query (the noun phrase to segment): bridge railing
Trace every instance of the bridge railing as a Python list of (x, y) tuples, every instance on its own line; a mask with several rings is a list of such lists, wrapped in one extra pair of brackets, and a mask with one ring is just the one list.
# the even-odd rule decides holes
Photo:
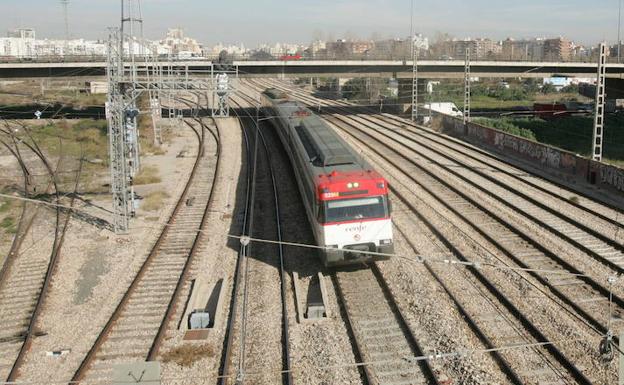
[[(159, 61), (166, 62), (210, 61), (215, 62), (248, 61), (309, 61), (313, 60), (336, 61), (352, 60), (359, 61), (412, 61), (411, 56), (403, 53), (385, 52), (372, 52), (356, 54), (336, 54), (328, 53), (295, 55), (287, 53), (270, 54), (263, 52), (240, 54), (208, 54), (188, 56), (182, 55), (175, 57), (164, 55), (157, 57)], [(69, 55), (65, 56), (55, 55), (31, 55), (29, 56), (0, 56), (0, 63), (73, 63), (106, 62), (106, 55)], [(576, 56), (566, 60), (554, 57), (550, 58), (543, 58), (519, 57), (500, 54), (496, 55), (485, 55), (473, 58), (474, 61), (529, 62), (559, 62), (582, 63), (597, 63), (597, 57), (589, 56)], [(428, 52), (422, 52), (418, 60), (455, 61), (464, 59), (445, 55), (438, 55)], [(618, 63), (618, 57), (607, 57), (607, 63)], [(135, 56), (135, 60), (141, 60), (141, 56)]]

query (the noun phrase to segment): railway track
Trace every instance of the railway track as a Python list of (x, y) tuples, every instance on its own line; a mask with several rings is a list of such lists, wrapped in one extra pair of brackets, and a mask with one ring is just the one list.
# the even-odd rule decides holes
[[(11, 268), (21, 248), (21, 246), (33, 223), (37, 212), (37, 207), (26, 202), (24, 202), (16, 232), (10, 247), (9, 251), (0, 268), (0, 291), (6, 283), (6, 275)], [(24, 180), (24, 196), (29, 197), (32, 189), (31, 172), (22, 158), (17, 142), (13, 136), (11, 136), (13, 146), (1, 139), (0, 142), (15, 158), (20, 166)]]
[[(606, 332), (606, 326), (597, 321), (604, 313), (604, 306), (599, 302), (606, 301), (609, 295), (609, 288), (589, 277), (544, 245), (537, 236), (527, 233), (485, 203), (481, 202), (459, 186), (453, 180), (441, 177), (438, 173), (413, 160), (415, 156), (408, 152), (393, 151), (391, 155), (381, 153), (375, 143), (389, 149), (398, 147), (383, 141), (378, 141), (376, 136), (367, 135), (364, 131), (351, 131), (351, 135), (370, 150), (391, 164), (404, 175), (410, 175), (409, 179), (437, 198), (440, 204), (462, 219), (521, 267), (532, 271), (528, 271), (552, 291), (576, 310), (602, 332)], [(614, 300), (621, 308), (624, 304), (619, 297), (615, 296)], [(358, 130), (356, 126), (350, 124), (349, 128)], [(542, 271), (552, 271), (547, 275)]]
[[(198, 140), (198, 148), (195, 163), (184, 190), (160, 236), (109, 320), (104, 327), (74, 375), (72, 381), (96, 382), (109, 380), (113, 364), (135, 360), (153, 360), (157, 357), (160, 346), (175, 310), (195, 254), (203, 237), (202, 229), (213, 198), (214, 182), (217, 178), (219, 167), (220, 143), (216, 142), (216, 158), (207, 155), (208, 144), (207, 133), (209, 129), (203, 121), (196, 120), (197, 126), (186, 122), (194, 131)], [(215, 138), (220, 137), (217, 131)]]
[[(465, 322), (492, 357), (509, 382), (516, 385), (531, 384), (569, 384), (576, 383), (587, 384), (592, 383), (575, 364), (570, 360), (541, 332), (539, 327), (513, 303), (526, 296), (526, 290), (500, 290), (497, 282), (469, 263), (473, 259), (442, 231), (440, 231), (438, 222), (430, 220), (421, 214), (422, 208), (411, 202), (406, 193), (393, 188), (393, 193), (398, 201), (395, 207), (405, 208), (405, 212), (410, 212), (409, 225), (401, 220), (394, 220), (397, 231), (415, 253), (422, 254), (422, 250), (417, 247), (410, 233), (414, 227), (427, 230), (436, 240), (432, 252), (454, 256), (449, 258), (457, 263), (468, 263), (467, 266), (451, 268), (447, 265), (423, 261), (425, 267), (455, 304)], [(506, 350), (497, 348), (514, 345), (516, 349)]]
[[(236, 279), (238, 282), (234, 296), (240, 295), (243, 303), (238, 326), (234, 314), (228, 329), (228, 339), (226, 343), (222, 373), (227, 376), (230, 371), (230, 366), (236, 363), (237, 367), (236, 377), (242, 382), (247, 372), (256, 373), (250, 380), (256, 383), (274, 383), (293, 384), (293, 376), (291, 370), (289, 324), (287, 304), (285, 261), (282, 244), (273, 245), (252, 243), (243, 247)], [(241, 122), (246, 140), (251, 143), (251, 136), (246, 126), (254, 127), (253, 152), (253, 165), (247, 212), (247, 236), (282, 241), (280, 202), (272, 158), (264, 133), (253, 122), (254, 117), (247, 111), (248, 106), (253, 106), (254, 102), (243, 96), (239, 99), (235, 97), (229, 100), (236, 107), (234, 111)], [(281, 324), (281, 331), (278, 338), (265, 324)], [(234, 356), (233, 352), (235, 342), (238, 347), (238, 355)], [(280, 380), (276, 381), (275, 374), (282, 372)], [(282, 358), (278, 361), (274, 360), (277, 353)], [(279, 305), (274, 302), (274, 298), (280, 298)], [(224, 378), (222, 383), (228, 383), (229, 378)]]
[[(519, 170), (520, 165), (511, 162), (498, 156), (455, 138), (442, 135), (438, 132), (403, 118), (385, 113), (379, 113), (371, 108), (340, 101), (331, 101), (315, 97), (304, 91), (283, 84), (279, 82), (262, 82), (258, 80), (248, 81), (256, 87), (275, 87), (288, 91), (315, 108), (322, 107), (322, 111), (335, 111), (339, 113), (346, 111), (360, 119), (396, 130), (400, 134), (412, 141), (416, 137), (429, 143), (433, 143), (445, 149), (460, 154), (462, 158), (483, 163), (483, 167), (476, 170), (492, 170), (495, 176), (503, 175), (509, 179), (522, 183), (524, 187), (529, 187), (532, 194), (541, 194), (541, 198), (557, 199), (561, 205), (550, 205), (561, 214), (567, 215), (574, 214), (578, 215), (577, 211), (594, 216), (598, 219), (616, 227), (624, 225), (624, 210), (603, 202), (594, 202), (592, 198), (582, 199), (569, 199), (579, 193), (553, 181), (533, 176)], [(568, 213), (570, 209), (576, 213)]]
[[(412, 155), (400, 157), (400, 161), (395, 159), (391, 160), (387, 154), (382, 154), (377, 148), (381, 147), (391, 149), (400, 147), (397, 143), (391, 145), (381, 143), (372, 136), (356, 135), (348, 132), (360, 145), (368, 151), (385, 160), (404, 175), (411, 176), (411, 182), (416, 183), (422, 188), (435, 186), (440, 188), (426, 190), (443, 202), (454, 202), (457, 206), (452, 212), (459, 216), (463, 212), (469, 212), (472, 217), (465, 217), (466, 222), (472, 224), (477, 232), (483, 224), (495, 224), (490, 216), (473, 217), (481, 212), (474, 207), (466, 206), (465, 200), (467, 196), (459, 191), (451, 189), (448, 183), (444, 184), (422, 171), (415, 175), (411, 164), (407, 166), (401, 166), (410, 163), (410, 159), (418, 157)], [(505, 304), (508, 313), (506, 317), (495, 313), (486, 313), (473, 318), (471, 322), (471, 327), (484, 344), (489, 347), (493, 346), (492, 341), (499, 341), (494, 336), (502, 334), (507, 340), (514, 342), (521, 340), (532, 342), (547, 341), (544, 335), (515, 309), (512, 304), (499, 292), (477, 271), (473, 271), (481, 282), (494, 296), (496, 301)], [(496, 357), (501, 367), (514, 384), (537, 379), (541, 381), (545, 379), (564, 378), (557, 373), (568, 372), (578, 383), (589, 383), (588, 379), (558, 350), (554, 347), (546, 349), (551, 358), (535, 362), (532, 367), (524, 368), (520, 371), (514, 369), (502, 356)], [(605, 299), (605, 288), (599, 284), (583, 277), (563, 275), (568, 278), (573, 277), (566, 284), (575, 279), (586, 291), (570, 290), (566, 293), (555, 291), (556, 295), (578, 312), (589, 320), (602, 332), (606, 330), (596, 319), (601, 310), (595, 306), (591, 309), (584, 309), (571, 298), (575, 298), (581, 303), (590, 303), (597, 298)], [(535, 268), (553, 270), (552, 277), (561, 277), (560, 273), (569, 273), (572, 267), (564, 264), (553, 266), (552, 259), (546, 258), (547, 251), (533, 255), (535, 261), (549, 261), (549, 263)], [(489, 238), (482, 232), (488, 240), (500, 247), (503, 246), (494, 239), (502, 233), (514, 230), (513, 226), (505, 226), (498, 223), (498, 227), (492, 228)], [(557, 286), (570, 288), (577, 285), (558, 285), (547, 277), (539, 276), (536, 271), (536, 277), (541, 278), (540, 282), (547, 285), (552, 283), (549, 287), (556, 290)], [(518, 325), (509, 324), (507, 331), (500, 323), (510, 316), (517, 318)], [(507, 249), (501, 248), (508, 256), (520, 253), (526, 253), (526, 249)], [(399, 196), (403, 202), (408, 203), (400, 192), (393, 188), (393, 193)], [(517, 246), (516, 242), (520, 236), (509, 238), (510, 244)], [(434, 226), (429, 229), (436, 232), (441, 239), (446, 239)], [(347, 123), (335, 119), (334, 124), (344, 127)], [(419, 215), (417, 209), (412, 205), (411, 210), (415, 215)], [(530, 330), (529, 336), (523, 335), (520, 330)], [(449, 244), (454, 254), (460, 252)], [(553, 366), (553, 357), (559, 366)], [(353, 123), (349, 130), (354, 131)], [(457, 195), (461, 196), (462, 200), (458, 200)], [(592, 311), (594, 318), (588, 314)], [(484, 326), (491, 322), (490, 327)], [(552, 254), (548, 257), (557, 257)], [(466, 313), (467, 319), (471, 318)], [(519, 258), (513, 259), (518, 262)]]
[[(480, 234), (521, 267), (536, 270), (528, 272), (573, 309), (601, 333), (606, 333), (606, 326), (600, 322), (600, 316), (604, 314), (604, 306), (597, 298), (604, 300), (608, 297), (608, 290), (561, 260), (553, 253), (548, 252), (538, 241), (527, 237), (519, 229), (508, 223), (499, 215), (483, 206), (470, 206), (474, 202), (468, 195), (448, 182), (444, 183), (434, 177), (433, 172), (427, 174), (423, 168), (417, 171), (410, 162), (411, 156), (403, 156), (393, 159), (378, 150), (372, 137), (355, 135), (351, 133), (358, 143), (388, 162), (412, 182), (431, 194), (437, 200)], [(483, 331), (487, 321), (498, 323), (496, 331), (490, 329), (487, 334), (500, 336), (496, 339), (506, 345), (528, 340), (528, 343), (548, 342), (546, 335), (524, 315), (519, 310), (487, 277), (474, 268), (470, 270), (494, 299), (506, 307), (507, 317), (515, 316), (517, 325), (513, 327), (507, 326), (507, 332), (499, 323), (506, 318), (494, 313), (481, 314), (476, 322)], [(513, 372), (518, 379), (537, 377), (544, 375), (551, 380), (561, 372), (568, 372), (579, 383), (591, 383), (557, 347), (548, 344), (546, 349), (553, 358), (559, 362), (559, 368), (555, 370), (539, 371), (539, 362), (520, 373), (517, 370)], [(524, 262), (528, 257), (534, 257), (533, 261), (551, 263), (530, 267)], [(399, 197), (404, 203), (408, 202), (404, 194), (390, 185), (394, 195)], [(529, 330), (529, 335), (518, 334), (518, 330)], [(470, 258), (459, 258), (463, 262), (471, 262)], [(416, 208), (411, 205), (411, 211), (416, 214)], [(461, 255), (456, 248), (452, 254)], [(543, 271), (552, 271), (548, 276)], [(502, 243), (501, 238), (507, 241)]]
[(412, 361), (411, 357), (424, 357), (424, 352), (417, 339), (410, 329), (394, 299), (386, 282), (376, 264), (369, 264), (365, 269), (335, 272), (333, 277), (341, 304), (345, 312), (347, 321), (354, 339), (354, 343), (361, 362), (366, 363), (363, 367), (367, 383), (373, 385), (383, 384), (387, 385), (420, 384), (440, 384), (428, 360)]
[(359, 118), (353, 118), (369, 131), (383, 137), (394, 145), (418, 155), (421, 158), (437, 166), (446, 173), (488, 196), (559, 238), (590, 256), (619, 274), (624, 273), (624, 246), (617, 241), (618, 228), (624, 230), (624, 226), (610, 223), (596, 216), (591, 216), (584, 211), (578, 210), (573, 206), (554, 201), (551, 207), (549, 199), (528, 189), (517, 187), (505, 178), (490, 175), (485, 162), (465, 161), (457, 154), (445, 152), (435, 143), (398, 132), (392, 132), (394, 127), (382, 122), (372, 122)]
[[(346, 133), (358, 132), (358, 140), (366, 144), (369, 150), (384, 158), (404, 173), (409, 174), (402, 165), (407, 164), (414, 167), (419, 171), (418, 182), (436, 196), (441, 197), (441, 203), (472, 226), (478, 232), (495, 245), (516, 263), (523, 268), (534, 270), (531, 274), (600, 331), (606, 333), (607, 328), (599, 319), (604, 318), (604, 305), (609, 296), (609, 289), (594, 279), (584, 276), (585, 274), (566, 259), (560, 257), (556, 251), (544, 246), (542, 238), (538, 235), (528, 233), (481, 201), (462, 190), (453, 179), (441, 177), (445, 172), (487, 195), (506, 201), (505, 197), (515, 193), (520, 197), (525, 194), (517, 188), (508, 186), (509, 190), (503, 191), (496, 190), (495, 180), (491, 177), (486, 180), (479, 180), (468, 172), (478, 173), (479, 167), (485, 168), (485, 164), (478, 165), (464, 163), (456, 157), (435, 158), (426, 153), (427, 143), (414, 143), (412, 139), (392, 130), (382, 130), (357, 118), (336, 117), (329, 118), (338, 126), (347, 127)], [(543, 210), (542, 215), (551, 215), (551, 220), (564, 221), (542, 207), (544, 205), (532, 199), (538, 206), (534, 210), (525, 208), (521, 205), (508, 207), (530, 219), (537, 209)], [(380, 146), (394, 150), (393, 160), (387, 155), (383, 155), (371, 143), (378, 143)], [(578, 235), (586, 228), (583, 224), (568, 218), (568, 226), (577, 225), (577, 236), (581, 237), (586, 235)], [(620, 308), (616, 310), (617, 322), (621, 319), (621, 311), (624, 304), (617, 295), (614, 300)], [(565, 233), (574, 230), (557, 228), (552, 227), (555, 236), (566, 237)], [(538, 273), (538, 269), (552, 271), (552, 274)], [(430, 169), (432, 164), (441, 167), (440, 171)], [(616, 276), (619, 272), (619, 268), (612, 273)], [(463, 174), (455, 169), (467, 170)], [(608, 260), (599, 260), (607, 265)], [(421, 163), (414, 159), (425, 159)], [(491, 192), (498, 191), (498, 196)]]
[[(57, 265), (60, 258), (62, 246), (72, 213), (71, 209), (67, 211), (63, 220), (61, 207), (55, 209), (54, 233), (50, 255), (34, 253), (20, 253), (23, 239), (35, 220), (38, 208), (33, 208), (34, 212), (31, 217), (25, 220), (25, 233), (17, 234), (11, 250), (11, 254), (3, 267), (2, 280), (0, 284), (0, 306), (3, 310), (0, 319), (4, 327), (0, 340), (0, 372), (6, 376), (6, 382), (14, 382), (20, 376), (20, 369), (35, 337), (40, 333), (36, 328)], [(44, 191), (54, 188), (55, 204), (62, 204), (57, 175), (62, 156), (54, 169), (35, 141), (31, 136), (32, 143), (21, 141), (43, 164), (48, 174), (49, 180), (48, 186)], [(80, 158), (73, 189), (74, 192), (68, 206), (73, 207), (81, 175), (83, 161)], [(20, 160), (23, 170), (27, 169), (25, 164)]]

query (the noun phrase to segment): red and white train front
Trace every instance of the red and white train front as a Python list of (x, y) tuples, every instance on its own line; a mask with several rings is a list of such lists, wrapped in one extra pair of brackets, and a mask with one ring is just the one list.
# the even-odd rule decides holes
[(327, 175), (318, 175), (316, 184), (319, 204), (318, 217), (317, 239), (321, 245), (332, 248), (324, 252), (325, 265), (335, 265), (352, 264), (356, 262), (365, 262), (373, 260), (387, 259), (390, 257), (367, 253), (372, 252), (390, 254), (394, 253), (391, 217), (387, 182), (380, 174), (372, 170), (358, 171), (335, 171)]

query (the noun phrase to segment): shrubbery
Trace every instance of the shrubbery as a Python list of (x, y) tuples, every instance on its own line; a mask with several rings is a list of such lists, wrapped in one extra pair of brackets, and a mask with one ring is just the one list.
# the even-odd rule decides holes
[(507, 119), (502, 119), (480, 118), (475, 118), (474, 122), (482, 125), (500, 130), (508, 133), (514, 135), (536, 141), (536, 137), (532, 130), (522, 128), (513, 123), (517, 120)]

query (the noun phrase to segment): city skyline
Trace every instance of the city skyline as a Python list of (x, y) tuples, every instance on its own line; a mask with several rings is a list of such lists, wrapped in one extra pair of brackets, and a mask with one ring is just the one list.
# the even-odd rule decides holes
[[(385, 38), (407, 36), (410, 30), (409, 1), (381, 0), (358, 2), (351, 0), (290, 3), (281, 0), (267, 4), (237, 2), (228, 4), (208, 4), (195, 0), (151, 0), (142, 2), (146, 37), (152, 39), (162, 38), (170, 27), (180, 27), (205, 45), (240, 43), (250, 46), (272, 42), (309, 42), (317, 38), (330, 41), (340, 38)], [(580, 1), (554, 1), (544, 4), (532, 0), (526, 1), (521, 5), (505, 5), (487, 0), (472, 1), (470, 5), (454, 0), (447, 1), (443, 6), (437, 1), (415, 1), (414, 31), (423, 33), (433, 39), (439, 33), (447, 33), (457, 38), (480, 37), (502, 40), (508, 37), (520, 38), (565, 36), (582, 44), (593, 44), (602, 40), (617, 42), (617, 0), (601, 1), (588, 12)], [(21, 27), (35, 28), (40, 38), (63, 38), (65, 31), (61, 2), (54, 0), (24, 0), (19, 2), (11, 0), (0, 3), (0, 11), (4, 16), (0, 22), (0, 29), (5, 30)], [(107, 37), (107, 27), (119, 25), (119, 2), (111, 0), (70, 0), (69, 17), (71, 36), (75, 38), (100, 39)], [(428, 9), (427, 15), (423, 14), (419, 9)], [(582, 20), (574, 25), (568, 20)]]

